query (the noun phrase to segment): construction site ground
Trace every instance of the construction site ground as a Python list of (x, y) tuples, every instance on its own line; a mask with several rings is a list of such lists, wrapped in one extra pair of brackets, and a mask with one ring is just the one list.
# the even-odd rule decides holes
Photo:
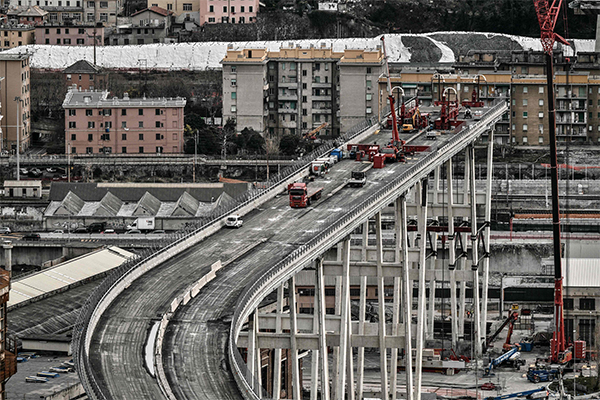
[[(551, 382), (532, 383), (525, 376), (530, 365), (535, 365), (536, 360), (548, 359), (549, 347), (536, 347), (530, 352), (521, 352), (521, 358), (526, 362), (518, 371), (513, 368), (499, 368), (494, 370), (492, 376), (484, 376), (484, 371), (490, 362), (489, 354), (497, 356), (501, 353), (503, 339), (498, 339), (491, 350), (478, 361), (469, 363), (466, 369), (453, 375), (446, 375), (441, 373), (423, 372), (422, 383), (423, 399), (448, 398), (467, 398), (482, 399), (535, 389), (542, 386), (547, 387)], [(365, 349), (364, 398), (380, 398), (380, 388), (381, 372), (379, 366), (380, 361), (378, 349)], [(595, 364), (577, 363), (574, 371), (565, 373), (564, 379), (572, 379), (576, 376), (598, 376)], [(304, 381), (303, 386), (306, 391), (310, 391), (310, 378), (311, 358), (309, 353), (303, 360)], [(405, 371), (398, 371), (398, 397), (406, 398), (406, 375)], [(513, 338), (517, 339), (528, 335), (529, 331), (514, 330)], [(482, 390), (481, 386), (489, 381), (496, 386), (496, 390)], [(576, 399), (591, 398), (590, 394), (586, 396), (575, 394)], [(355, 367), (357, 364), (357, 357), (355, 353), (353, 362)], [(391, 353), (388, 349), (388, 367)], [(329, 365), (333, 365), (331, 359)]]

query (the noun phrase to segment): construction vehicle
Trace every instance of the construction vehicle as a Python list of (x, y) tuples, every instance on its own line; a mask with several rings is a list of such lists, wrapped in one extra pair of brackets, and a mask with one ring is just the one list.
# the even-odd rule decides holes
[(328, 169), (325, 163), (321, 161), (319, 161), (315, 160), (311, 162), (310, 170), (310, 174), (313, 175), (317, 176), (321, 176), (327, 173), (327, 169)]
[(524, 397), (530, 399), (536, 399), (546, 397), (548, 397), (549, 394), (545, 386), (540, 388), (508, 394), (503, 395), (499, 396), (492, 396), (484, 398), (484, 400), (503, 400), (518, 397)]
[(317, 134), (324, 128), (328, 126), (328, 124), (329, 123), (325, 122), (323, 123), (314, 129), (308, 132), (307, 132), (303, 135), (303, 139), (315, 140), (317, 138)]
[(508, 324), (509, 326), (509, 331), (507, 335), (506, 341), (503, 346), (503, 350), (509, 350), (513, 347), (510, 343), (511, 336), (513, 331), (514, 323), (518, 318), (519, 316), (518, 312), (512, 312), (499, 328), (492, 334), (487, 337), (484, 343), (483, 348), (483, 352), (486, 352), (496, 338)]
[(573, 356), (572, 347), (568, 348), (565, 338), (564, 329), (564, 315), (561, 236), (558, 182), (558, 168), (555, 112), (553, 54), (553, 47), (556, 41), (570, 47), (571, 43), (553, 31), (556, 24), (563, 0), (533, 0), (541, 32), (541, 39), (542, 47), (546, 57), (546, 68), (548, 99), (548, 115), (553, 116), (549, 120), (549, 130), (551, 178), (553, 238), (554, 279), (555, 283), (554, 294), (554, 332), (550, 344), (551, 349), (550, 362), (564, 364), (572, 362)]
[(543, 367), (541, 369), (537, 366), (530, 366), (526, 376), (529, 381), (534, 383), (545, 382), (554, 380), (560, 376), (560, 370), (556, 369), (551, 369)]
[[(452, 375), (466, 368), (466, 363), (462, 360), (442, 360), (439, 349), (423, 349), (422, 371), (427, 372), (436, 372), (448, 375)], [(405, 370), (405, 359), (401, 359), (399, 365), (398, 370)], [(413, 368), (414, 368), (416, 357), (416, 349), (412, 349), (413, 363)]]
[(289, 201), (290, 207), (295, 208), (304, 208), (310, 206), (312, 202), (317, 200), (321, 198), (323, 187), (307, 187), (307, 184), (302, 182), (297, 182), (288, 185)]
[(484, 372), (484, 376), (494, 376), (493, 369), (498, 367), (507, 365), (517, 370), (525, 363), (524, 360), (520, 359), (519, 346), (514, 346), (513, 348), (494, 359), (491, 359), (490, 364), (485, 368)]
[(337, 162), (341, 161), (343, 159), (344, 155), (343, 149), (341, 148), (336, 148), (330, 152), (330, 156), (333, 157), (335, 157)]
[(440, 118), (435, 121), (434, 124), (435, 129), (440, 130), (453, 130), (465, 123), (464, 122), (457, 119), (459, 114), (460, 109), (457, 100), (451, 101), (445, 91), (441, 101), (436, 101), (433, 103), (437, 106), (441, 106)]
[[(480, 79), (483, 75), (477, 75), (477, 79), (475, 88), (474, 88), (472, 93), (471, 100), (470, 101), (464, 100), (466, 101), (462, 101), (461, 105), (464, 107), (470, 107), (479, 108), (484, 107), (484, 102), (479, 99), (480, 83)], [(487, 85), (487, 81), (484, 76), (484, 80), (486, 80)]]
[(364, 171), (352, 171), (351, 173), (351, 177), (348, 181), (346, 186), (353, 187), (363, 187), (366, 182), (366, 172)]

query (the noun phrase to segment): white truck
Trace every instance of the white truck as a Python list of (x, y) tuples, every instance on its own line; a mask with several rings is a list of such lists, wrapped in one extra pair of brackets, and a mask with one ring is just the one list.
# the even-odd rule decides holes
[(155, 229), (155, 218), (153, 217), (139, 217), (131, 224), (126, 226), (128, 230), (136, 229), (142, 231), (140, 232), (150, 231)]
[(239, 215), (231, 215), (229, 216), (228, 216), (225, 222), (226, 226), (229, 228), (239, 228), (243, 225), (243, 221)]
[(363, 171), (352, 171), (351, 173), (351, 177), (347, 182), (347, 186), (352, 187), (363, 187), (366, 182), (366, 173)]

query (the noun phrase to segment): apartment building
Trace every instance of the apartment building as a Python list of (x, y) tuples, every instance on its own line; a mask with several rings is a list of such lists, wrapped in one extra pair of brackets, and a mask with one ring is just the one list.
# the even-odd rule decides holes
[(47, 23), (47, 24), (36, 26), (35, 31), (35, 40), (37, 44), (45, 44), (73, 46), (77, 45), (82, 46), (93, 46), (95, 41), (97, 46), (104, 46), (104, 28), (101, 24), (97, 26), (93, 24), (71, 25)]
[(86, 60), (80, 60), (63, 70), (67, 87), (78, 89), (79, 91), (83, 91), (106, 90), (107, 82), (108, 77), (107, 72), (98, 66)]
[(5, 50), (20, 46), (31, 44), (35, 43), (35, 28), (29, 25), (21, 24), (15, 25), (9, 24), (0, 26), (0, 50)]
[(173, 12), (179, 22), (185, 19), (197, 21), (201, 26), (206, 23), (254, 23), (259, 9), (259, 0), (185, 0), (181, 2), (173, 0), (148, 0), (148, 7), (159, 7)]
[(107, 39), (107, 44), (114, 45), (143, 44), (175, 42), (175, 38), (169, 38), (169, 34), (171, 26), (171, 16), (173, 12), (157, 7), (151, 7), (132, 14), (131, 19), (131, 24), (127, 25), (121, 25), (111, 32)]
[(31, 127), (30, 120), (30, 55), (26, 53), (12, 54), (0, 53), (0, 95), (2, 107), (2, 113), (3, 117), (0, 121), (0, 126), (2, 131), (0, 139), (0, 148), (4, 151), (16, 152), (17, 148), (17, 135), (19, 135), (19, 147), (21, 152), (27, 149), (30, 144)]
[[(0, 370), (0, 399), (6, 399), (7, 395), (5, 389), (5, 385), (9, 378), (17, 372), (17, 357), (16, 340), (8, 335), (7, 304), (9, 299), (11, 272), (11, 266), (5, 265), (4, 269), (0, 269), (0, 364), (2, 367)], [(4, 251), (11, 251), (12, 246), (9, 241), (4, 247)]]
[(79, 154), (135, 153), (141, 154), (154, 153), (183, 153), (184, 111), (186, 100), (181, 98), (170, 99), (162, 98), (130, 98), (126, 95), (121, 99), (108, 97), (108, 91), (89, 91), (71, 90), (67, 94), (63, 104), (65, 111), (65, 149), (66, 153)]
[(380, 50), (348, 50), (337, 52), (325, 47), (304, 49), (291, 44), (271, 53), (265, 49), (228, 50), (227, 55), (223, 60), (223, 119), (235, 119), (238, 133), (246, 127), (271, 135), (297, 134), (302, 135), (320, 127), (320, 134), (338, 135), (357, 123), (381, 112), (377, 97), (377, 80), (382, 71), (383, 58)]
[(33, 26), (41, 24), (46, 20), (48, 16), (48, 12), (35, 5), (31, 6), (21, 6), (19, 3), (19, 7), (14, 8), (7, 11), (7, 17), (10, 23), (16, 24), (16, 23), (20, 24), (33, 25)]

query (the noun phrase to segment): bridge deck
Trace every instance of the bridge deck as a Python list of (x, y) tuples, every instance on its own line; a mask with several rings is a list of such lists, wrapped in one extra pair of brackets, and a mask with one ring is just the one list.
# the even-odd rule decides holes
[[(307, 209), (292, 209), (288, 206), (287, 195), (280, 195), (246, 217), (243, 228), (239, 230), (222, 230), (160, 267), (150, 271), (128, 288), (104, 315), (94, 334), (90, 359), (102, 386), (106, 388), (113, 399), (137, 399), (162, 398), (157, 382), (144, 368), (143, 349), (153, 319), (158, 319), (167, 309), (172, 299), (179, 295), (192, 282), (208, 271), (210, 264), (219, 259), (223, 262), (230, 260), (238, 249), (262, 239), (268, 240), (217, 273), (217, 278), (204, 287), (199, 295), (179, 311), (169, 326), (164, 344), (163, 359), (168, 380), (177, 398), (196, 399), (241, 399), (227, 364), (226, 343), (228, 339), (229, 321), (239, 294), (262, 270), (277, 262), (318, 233), (328, 217), (344, 215), (346, 208), (359, 203), (363, 198), (404, 171), (421, 156), (409, 157), (407, 164), (389, 164), (384, 169), (370, 170), (367, 183), (363, 188), (347, 188), (330, 197), (326, 196), (340, 186), (357, 166), (354, 161), (346, 160), (337, 164), (327, 176), (311, 184), (325, 187), (323, 198)], [(452, 136), (445, 135), (432, 142), (421, 136), (410, 144), (428, 144), (435, 148), (442, 145)], [(387, 130), (365, 142), (385, 143), (391, 136)]]

